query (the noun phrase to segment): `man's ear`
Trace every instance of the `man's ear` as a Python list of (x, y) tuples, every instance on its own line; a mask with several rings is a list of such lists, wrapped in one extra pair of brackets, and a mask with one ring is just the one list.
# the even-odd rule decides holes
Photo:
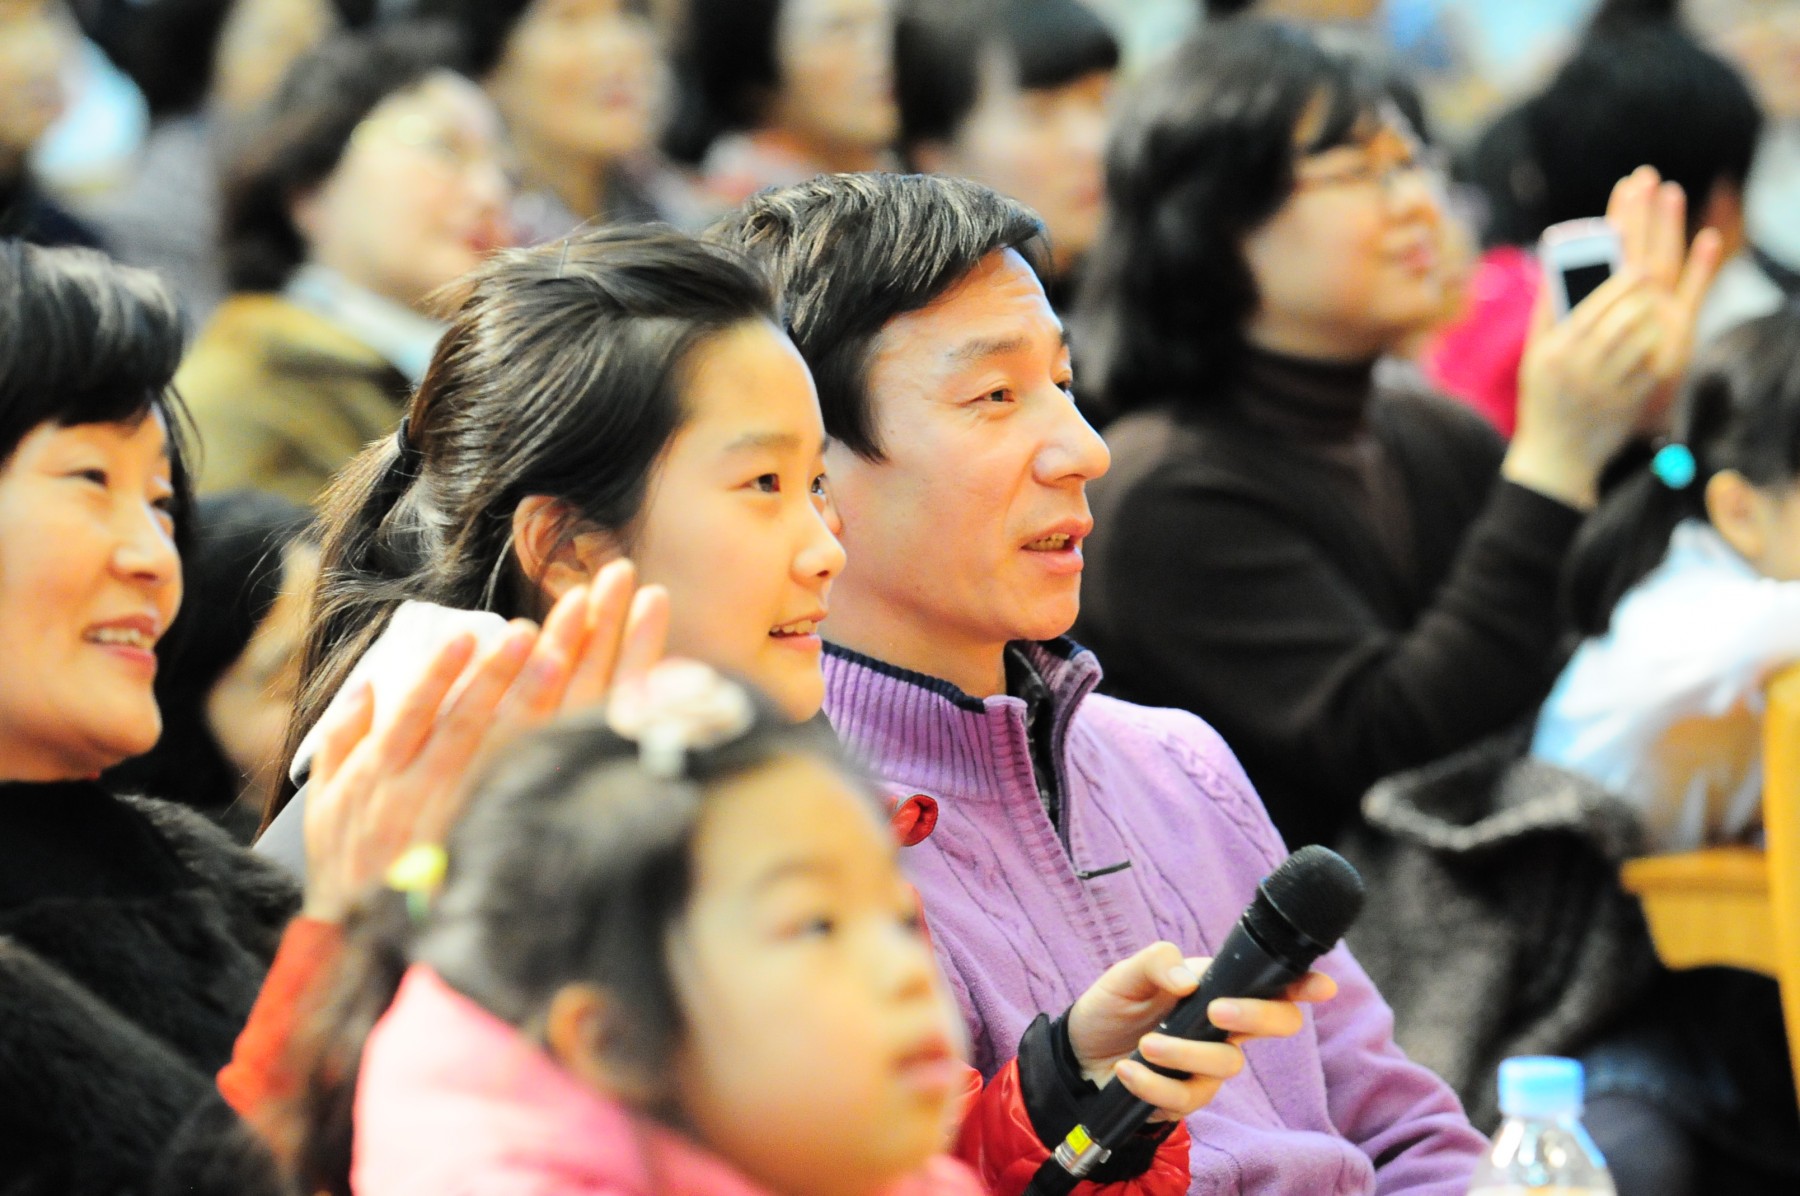
[(603, 565), (623, 554), (619, 542), (610, 533), (590, 528), (569, 533), (583, 524), (578, 515), (564, 502), (541, 494), (524, 497), (513, 513), (513, 548), (525, 577), (532, 579), (546, 595), (546, 609), (575, 586), (591, 581)]
[(1766, 496), (1735, 470), (1720, 470), (1707, 481), (1704, 498), (1708, 517), (1713, 526), (1734, 550), (1753, 564), (1760, 561), (1768, 546), (1769, 526)]
[(638, 1108), (653, 1103), (661, 1094), (654, 1078), (632, 1060), (626, 1047), (630, 1030), (623, 1024), (617, 1002), (603, 988), (587, 983), (567, 984), (555, 993), (545, 1014), (543, 1035), (547, 1052), (565, 1070), (590, 1089)]

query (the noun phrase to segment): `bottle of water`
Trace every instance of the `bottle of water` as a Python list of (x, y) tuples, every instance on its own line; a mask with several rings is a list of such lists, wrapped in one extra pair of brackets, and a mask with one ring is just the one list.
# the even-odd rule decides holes
[(1486, 1156), (1477, 1167), (1469, 1191), (1472, 1196), (1615, 1196), (1615, 1189), (1601, 1155), (1579, 1120), (1583, 1104), (1584, 1073), (1579, 1061), (1550, 1057), (1522, 1057), (1505, 1060), (1499, 1070), (1499, 1100), (1505, 1119)]

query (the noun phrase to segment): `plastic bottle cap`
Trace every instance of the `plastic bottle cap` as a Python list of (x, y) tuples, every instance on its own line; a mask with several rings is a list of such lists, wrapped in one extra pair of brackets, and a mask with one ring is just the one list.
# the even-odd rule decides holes
[(1504, 1060), (1499, 1067), (1499, 1096), (1502, 1113), (1507, 1116), (1528, 1117), (1548, 1117), (1578, 1115), (1582, 1111), (1584, 1088), (1584, 1070), (1577, 1060), (1557, 1057), (1518, 1057)]

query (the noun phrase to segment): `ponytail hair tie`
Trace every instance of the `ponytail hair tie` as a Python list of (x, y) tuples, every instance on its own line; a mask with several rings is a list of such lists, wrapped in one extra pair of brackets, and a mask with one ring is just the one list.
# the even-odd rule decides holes
[(1673, 491), (1680, 491), (1692, 484), (1698, 472), (1695, 458), (1689, 446), (1678, 443), (1670, 443), (1658, 450), (1651, 460), (1651, 472), (1664, 486)]
[(409, 481), (418, 478), (422, 464), (422, 453), (410, 437), (410, 416), (404, 416), (401, 421), (394, 437), (398, 455), (390, 468), (396, 473)]

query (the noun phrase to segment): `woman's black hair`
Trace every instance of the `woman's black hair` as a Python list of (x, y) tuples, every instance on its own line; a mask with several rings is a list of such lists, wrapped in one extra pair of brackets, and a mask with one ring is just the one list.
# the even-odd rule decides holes
[[(524, 576), (512, 549), (512, 516), (523, 498), (548, 495), (566, 507), (565, 536), (592, 529), (624, 535), (643, 508), (654, 465), (686, 417), (682, 397), (693, 352), (712, 336), (748, 321), (781, 322), (766, 278), (738, 252), (662, 228), (609, 228), (580, 232), (563, 241), (496, 254), (464, 280), (464, 297), (408, 410), (405, 455), (393, 438), (367, 449), (341, 473), (324, 498), (321, 574), (285, 759), (292, 753), (400, 603), (412, 599), (515, 617), (543, 616), (537, 579)], [(271, 796), (265, 826), (293, 792), (286, 783)]]
[(1706, 519), (1706, 483), (1721, 470), (1734, 470), (1759, 489), (1789, 486), (1800, 476), (1800, 307), (1789, 305), (1770, 315), (1751, 320), (1723, 334), (1702, 352), (1689, 376), (1677, 411), (1673, 441), (1689, 448), (1696, 466), (1692, 481), (1678, 489), (1667, 485), (1646, 466), (1618, 484), (1587, 520), (1571, 551), (1566, 574), (1567, 598), (1575, 629), (1587, 637), (1605, 634), (1618, 602), (1662, 561), (1675, 528), (1686, 519)]
[(1522, 101), (1498, 113), (1457, 158), (1457, 176), (1479, 200), (1478, 237), (1483, 247), (1532, 245), (1547, 225), (1543, 216), (1546, 188), (1544, 170), (1531, 137), (1529, 101)]
[(1681, 0), (1602, 0), (1593, 11), (1588, 24), (1590, 30), (1617, 26), (1623, 23), (1642, 21), (1674, 23), (1680, 19)]
[(174, 490), (177, 548), (185, 550), (191, 503), (189, 459), (190, 420), (171, 384), (182, 350), (182, 326), (178, 306), (162, 281), (149, 271), (121, 266), (97, 251), (79, 248), (47, 248), (0, 238), (0, 394), (0, 468), (4, 468), (26, 436), (45, 423), (68, 427), (102, 423), (131, 423), (156, 414), (165, 424)]
[(152, 796), (192, 806), (222, 824), (240, 840), (248, 842), (262, 814), (239, 801), (250, 781), (223, 751), (211, 727), (206, 707), (213, 688), (243, 653), (282, 593), (288, 549), (294, 545), (316, 543), (310, 511), (288, 500), (256, 491), (234, 491), (200, 497), (195, 506), (192, 549), (183, 557), (184, 595), (180, 613), (170, 629), (154, 685), (164, 728), (154, 750), (109, 769), (101, 780), (114, 791)]
[(1081, 0), (904, 0), (895, 14), (895, 91), (901, 126), (900, 142), (907, 150), (921, 142), (951, 142), (979, 99), (983, 55), (996, 47), (1003, 51), (1017, 72), (1018, 86), (1024, 90), (1049, 90), (1067, 86), (1093, 74), (1114, 71), (1121, 61), (1119, 43), (1108, 25)]
[(94, 0), (90, 3), (70, 5), (85, 32), (140, 89), (152, 118), (195, 111), (201, 107), (212, 84), (215, 49), (235, 0), (156, 0), (147, 3), (130, 0)]
[(1277, 212), (1293, 191), (1296, 158), (1354, 142), (1370, 133), (1392, 102), (1392, 67), (1372, 45), (1352, 36), (1239, 17), (1206, 28), (1187, 40), (1129, 92), (1110, 137), (1107, 158), (1108, 215), (1088, 260), (1078, 309), (1083, 365), (1094, 399), (1111, 416), (1160, 402), (1204, 403), (1238, 364), (1258, 295), (1244, 251), (1245, 238)]
[[(213, 84), (219, 41), (233, 8), (244, 0), (78, 0), (70, 6), (85, 34), (140, 88), (153, 119), (201, 110)], [(359, 28), (373, 19), (376, 0), (334, 0), (335, 16), (344, 27)]]
[(780, 85), (777, 49), (777, 28), (783, 0), (689, 0), (676, 62), (688, 100), (697, 104), (698, 112), (685, 118), (712, 134), (756, 127), (765, 119), (767, 106)]
[[(411, 9), (412, 15), (419, 18), (444, 22), (458, 30), (464, 55), (464, 63), (472, 78), (482, 78), (495, 68), (504, 56), (508, 42), (514, 30), (530, 8), (542, 0), (416, 0)], [(628, 0), (624, 7), (639, 12), (648, 12), (646, 0)]]
[[(678, 777), (655, 776), (640, 763), (640, 749), (591, 714), (550, 726), (515, 746), (470, 789), (476, 795), (449, 837), (445, 880), (423, 919), (415, 918), (397, 893), (380, 892), (352, 922), (334, 985), (296, 1041), (289, 1070), (303, 1085), (277, 1132), (306, 1191), (347, 1195), (354, 1087), (364, 1041), (391, 1002), (409, 965), (429, 965), (447, 984), (508, 1024), (530, 1034), (559, 989), (576, 982), (602, 985), (621, 1012), (617, 1062), (659, 1088), (685, 1028), (665, 949), (693, 894), (693, 843), (710, 799), (728, 785), (796, 754), (823, 760), (874, 799), (821, 720), (794, 723), (760, 700), (749, 729), (719, 745), (687, 751)], [(643, 1111), (673, 1121), (672, 1093)]]
[(223, 170), (222, 248), (229, 285), (236, 290), (278, 291), (309, 255), (305, 239), (292, 217), (293, 202), (333, 174), (360, 123), (386, 98), (415, 88), (435, 73), (459, 68), (460, 50), (454, 30), (440, 24), (402, 22), (362, 32), (335, 34), (297, 60), (272, 98), (233, 142), (233, 150)]

